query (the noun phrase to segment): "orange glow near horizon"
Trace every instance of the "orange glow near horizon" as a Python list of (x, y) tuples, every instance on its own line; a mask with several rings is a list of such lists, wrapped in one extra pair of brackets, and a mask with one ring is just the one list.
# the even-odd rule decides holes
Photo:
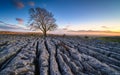
[(82, 30), (89, 31), (105, 31), (116, 32), (120, 32), (120, 23), (103, 23), (99, 24), (95, 23), (97, 24), (93, 23), (92, 25), (92, 23), (90, 24), (76, 25), (69, 25), (65, 27), (62, 27), (68, 30), (78, 31)]
[(120, 33), (112, 32), (71, 32), (71, 34), (78, 35), (90, 35), (103, 36), (120, 36)]
[(55, 34), (59, 34), (64, 35), (62, 34), (71, 35), (83, 35), (96, 36), (120, 36), (120, 32), (116, 32), (106, 31), (73, 31), (61, 30), (57, 30), (49, 33)]

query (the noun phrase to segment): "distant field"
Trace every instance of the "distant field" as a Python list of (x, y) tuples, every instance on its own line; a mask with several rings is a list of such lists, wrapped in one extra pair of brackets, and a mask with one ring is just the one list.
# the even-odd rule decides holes
[(117, 37), (112, 36), (114, 37), (102, 37), (98, 39), (109, 42), (119, 42), (120, 44), (120, 37), (116, 36)]
[(41, 35), (43, 33), (39, 32), (18, 32), (6, 31), (0, 31), (0, 34), (6, 34), (10, 35), (8, 34), (13, 35)]

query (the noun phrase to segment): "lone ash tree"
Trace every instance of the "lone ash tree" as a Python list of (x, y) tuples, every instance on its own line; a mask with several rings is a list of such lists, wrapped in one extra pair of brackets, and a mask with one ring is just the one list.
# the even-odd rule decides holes
[(40, 29), (42, 32), (45, 38), (47, 36), (47, 32), (50, 31), (51, 31), (57, 28), (57, 26), (55, 22), (56, 21), (55, 18), (54, 18), (52, 13), (43, 8), (38, 7), (36, 8), (31, 8), (29, 11), (30, 15), (30, 19), (31, 23), (30, 25), (31, 29)]

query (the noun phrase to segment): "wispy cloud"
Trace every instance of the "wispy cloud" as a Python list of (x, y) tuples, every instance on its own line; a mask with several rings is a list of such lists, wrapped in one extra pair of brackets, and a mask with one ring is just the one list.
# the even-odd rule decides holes
[(17, 20), (19, 24), (23, 24), (24, 22), (24, 20), (20, 18), (16, 18), (16, 22)]
[(109, 27), (105, 26), (100, 26), (105, 29), (109, 29)]
[(1, 21), (0, 20), (0, 24), (3, 24), (5, 22)]
[(34, 6), (35, 4), (35, 2), (31, 1), (30, 1), (27, 3), (31, 6)]
[(61, 29), (65, 30), (69, 30), (70, 25), (68, 25), (63, 28)]
[(30, 31), (29, 28), (25, 27), (27, 26), (15, 25), (9, 24), (2, 21), (0, 21), (0, 31), (21, 31), (25, 32), (26, 31)]
[(13, 1), (13, 5), (18, 8), (20, 9), (24, 7), (25, 6), (22, 1), (14, 0)]
[(3, 21), (0, 21), (0, 23), (3, 23)]

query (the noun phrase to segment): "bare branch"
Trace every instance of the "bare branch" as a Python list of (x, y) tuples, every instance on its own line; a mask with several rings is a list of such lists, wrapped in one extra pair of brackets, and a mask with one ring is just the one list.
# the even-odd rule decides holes
[(52, 13), (47, 11), (47, 10), (43, 8), (38, 7), (36, 8), (31, 8), (29, 11), (30, 17), (30, 21), (33, 21), (31, 27), (35, 28), (36, 29), (40, 29), (43, 33), (45, 37), (47, 32), (47, 31), (51, 31), (57, 28), (57, 26), (55, 22), (56, 21), (53, 17), (53, 14)]

